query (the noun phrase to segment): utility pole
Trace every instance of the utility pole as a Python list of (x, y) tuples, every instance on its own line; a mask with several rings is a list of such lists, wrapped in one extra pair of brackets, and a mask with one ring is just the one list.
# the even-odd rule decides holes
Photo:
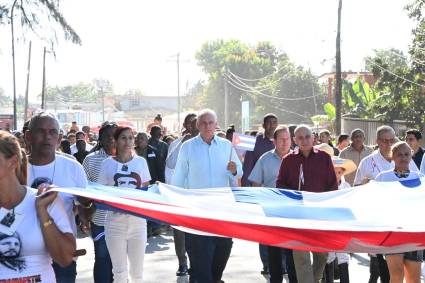
[(312, 87), (312, 92), (314, 107), (314, 113), (316, 116), (317, 112), (317, 104), (315, 92), (315, 86), (313, 82), (311, 83)]
[(31, 51), (32, 43), (30, 40), (29, 45), (29, 53), (28, 57), (27, 74), (27, 78), (25, 95), (25, 99), (24, 114), (24, 122), (26, 122), (28, 118), (27, 116), (28, 108), (28, 104), (29, 86), (30, 73), (31, 55)]
[[(228, 88), (227, 79), (225, 75), (223, 78), (224, 82), (224, 127), (225, 129), (228, 125), (228, 94), (229, 90)], [(227, 76), (228, 71), (227, 70), (227, 66), (225, 66), (225, 73)]]
[(337, 27), (336, 48), (336, 74), (335, 93), (335, 97), (336, 119), (336, 133), (338, 136), (341, 132), (341, 122), (342, 100), (342, 87), (341, 64), (341, 39), (340, 35), (341, 29), (341, 16), (342, 4), (342, 0), (339, 0), (338, 11), (338, 23)]
[(13, 71), (12, 69), (13, 75), (13, 110), (14, 120), (13, 127), (14, 125), (14, 130), (17, 130), (17, 111), (16, 90), (16, 74), (15, 63), (15, 59), (14, 30), (14, 9), (17, 2), (17, 0), (15, 0), (13, 3), (11, 10), (11, 18), (10, 16), (11, 22), (11, 26), (12, 46), (12, 63)]
[(105, 122), (105, 104), (104, 97), (104, 93), (103, 84), (100, 89), (102, 97), (102, 121)]
[(180, 63), (184, 62), (188, 62), (188, 60), (184, 61), (181, 61), (180, 56), (180, 52), (175, 55), (171, 56), (177, 58), (174, 60), (167, 60), (167, 62), (176, 62), (177, 68), (177, 112), (178, 128), (180, 131), (181, 123), (181, 105), (180, 86)]
[(181, 103), (180, 96), (180, 53), (177, 53), (177, 59), (176, 57), (177, 67), (177, 94), (178, 98), (177, 103), (177, 116), (178, 124), (178, 128), (179, 130), (181, 125), (180, 122)]
[(46, 74), (45, 65), (46, 51), (46, 47), (44, 47), (43, 52), (43, 70), (42, 85), (42, 89), (41, 100), (42, 98), (41, 105), (41, 109), (44, 110), (45, 108), (45, 88)]

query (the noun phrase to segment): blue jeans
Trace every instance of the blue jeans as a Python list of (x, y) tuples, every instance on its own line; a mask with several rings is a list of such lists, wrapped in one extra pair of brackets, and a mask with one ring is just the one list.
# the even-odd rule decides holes
[(66, 267), (62, 267), (56, 263), (54, 262), (53, 261), (52, 267), (53, 267), (56, 279), (56, 282), (61, 283), (75, 283), (76, 281), (76, 277), (77, 273), (76, 268), (76, 263), (74, 260), (70, 265)]
[(94, 244), (95, 258), (93, 273), (94, 281), (96, 283), (113, 283), (112, 264), (105, 240), (104, 227), (96, 225), (93, 223), (91, 223), (91, 233), (93, 240)]
[(191, 282), (198, 283), (212, 283), (221, 280), (225, 268), (230, 255), (233, 242), (231, 238), (226, 238), (210, 236), (202, 236), (193, 234), (185, 233), (186, 239), (186, 248), (189, 255), (189, 259), (191, 260)]

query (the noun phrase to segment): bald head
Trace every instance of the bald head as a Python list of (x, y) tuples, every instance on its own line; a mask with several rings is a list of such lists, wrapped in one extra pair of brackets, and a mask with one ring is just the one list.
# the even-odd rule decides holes
[(309, 154), (313, 147), (313, 141), (312, 132), (311, 128), (306, 125), (300, 125), (298, 126), (297, 126), (294, 132), (295, 136), (294, 138), (295, 142), (298, 146), (300, 151), (304, 154)]

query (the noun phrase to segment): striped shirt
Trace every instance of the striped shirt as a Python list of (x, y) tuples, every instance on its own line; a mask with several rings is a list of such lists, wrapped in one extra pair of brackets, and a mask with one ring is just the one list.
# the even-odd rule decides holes
[[(110, 156), (103, 149), (94, 152), (87, 155), (82, 164), (86, 174), (89, 181), (94, 182), (98, 182), (98, 177), (101, 170), (102, 162)], [(99, 226), (104, 226), (107, 212), (104, 210), (96, 209), (96, 210), (93, 216), (92, 222)]]

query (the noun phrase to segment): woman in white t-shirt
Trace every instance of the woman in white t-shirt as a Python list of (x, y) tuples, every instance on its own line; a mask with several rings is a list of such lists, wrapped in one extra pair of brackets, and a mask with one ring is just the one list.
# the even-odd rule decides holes
[[(127, 214), (116, 212), (107, 212), (105, 228), (105, 238), (112, 262), (114, 279), (114, 283), (126, 283), (130, 277), (130, 282), (135, 283), (142, 282), (143, 272), (143, 265), (147, 236), (146, 220), (142, 218)], [(101, 184), (125, 188), (137, 189), (148, 185), (151, 178), (146, 160), (142, 157), (137, 156), (133, 151), (134, 145), (134, 136), (130, 127), (118, 127), (115, 132), (114, 137), (116, 141), (116, 156), (107, 159), (103, 161), (98, 180)]]
[[(392, 283), (403, 282), (404, 277), (406, 277), (406, 282), (420, 282), (421, 266), (423, 259), (423, 250), (414, 251), (397, 254), (387, 254), (386, 259)], [(392, 156), (395, 166), (393, 170), (384, 171), (377, 175), (376, 180), (381, 182), (390, 181), (399, 181), (416, 179), (420, 177), (418, 172), (409, 171), (409, 164), (412, 158), (412, 150), (406, 142), (401, 141), (392, 146)]]
[(76, 245), (71, 226), (62, 201), (56, 197), (57, 193), (51, 192), (42, 197), (35, 197), (46, 189), (42, 187), (37, 191), (25, 186), (27, 182), (27, 161), (25, 153), (21, 150), (18, 140), (9, 133), (0, 130), (0, 256), (0, 282), (38, 282), (55, 283), (56, 279), (52, 266), (52, 260), (63, 266), (68, 266), (72, 261)]

